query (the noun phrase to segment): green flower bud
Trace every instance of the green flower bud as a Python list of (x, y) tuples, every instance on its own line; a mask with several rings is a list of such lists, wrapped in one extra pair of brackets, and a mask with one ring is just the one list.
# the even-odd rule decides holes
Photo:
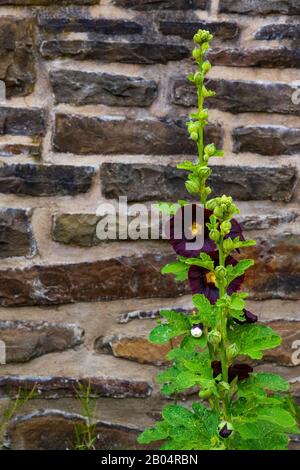
[(199, 392), (199, 397), (202, 399), (207, 399), (211, 397), (213, 392), (211, 391), (213, 390), (207, 389), (209, 390), (204, 390)]
[(211, 70), (212, 66), (210, 62), (209, 61), (205, 61), (202, 66), (202, 70), (204, 74), (206, 74)]
[(193, 37), (193, 41), (198, 44), (201, 44), (202, 38), (202, 36), (200, 32), (197, 32)]
[(218, 266), (215, 270), (216, 276), (221, 279), (225, 278), (227, 272), (225, 267), (223, 266)]
[(220, 206), (216, 206), (214, 209), (214, 211), (213, 211), (215, 216), (220, 219), (222, 219), (224, 214), (222, 208)]
[(194, 82), (197, 86), (201, 85), (202, 81), (203, 83), (203, 78), (204, 78), (201, 72), (196, 72), (194, 75)]
[(232, 239), (230, 238), (226, 238), (228, 239), (225, 239), (223, 243), (223, 247), (226, 252), (231, 252), (234, 248), (234, 244)]
[(218, 346), (222, 340), (222, 337), (220, 332), (216, 330), (213, 330), (208, 333), (207, 338), (208, 342), (214, 346)]
[(220, 226), (222, 236), (223, 235), (225, 235), (229, 234), (232, 227), (232, 225), (229, 221), (226, 221), (222, 222)]
[(200, 168), (199, 168), (198, 172), (199, 176), (206, 178), (210, 176), (211, 172), (211, 169), (208, 167), (202, 167)]
[(239, 351), (237, 346), (235, 342), (228, 347), (226, 351), (226, 355), (228, 360), (231, 361), (239, 354)]
[(209, 195), (212, 193), (212, 189), (210, 187), (206, 187), (204, 190), (206, 195), (208, 196)]
[(216, 148), (214, 144), (210, 144), (208, 145), (204, 148), (204, 152), (210, 156), (210, 157), (214, 155), (216, 150)]
[(190, 136), (193, 141), (197, 142), (198, 138), (198, 133), (196, 132), (191, 132)]
[(203, 55), (200, 49), (198, 48), (194, 48), (192, 54), (193, 58), (196, 60), (197, 60), (201, 59), (202, 55)]
[(217, 230), (211, 230), (209, 234), (210, 239), (216, 242), (218, 242), (220, 238), (220, 232)]
[(199, 193), (200, 189), (198, 183), (195, 181), (189, 180), (185, 183), (187, 191), (191, 194), (195, 194)]
[(207, 208), (210, 210), (214, 210), (217, 204), (215, 199), (212, 199), (208, 201), (207, 204)]

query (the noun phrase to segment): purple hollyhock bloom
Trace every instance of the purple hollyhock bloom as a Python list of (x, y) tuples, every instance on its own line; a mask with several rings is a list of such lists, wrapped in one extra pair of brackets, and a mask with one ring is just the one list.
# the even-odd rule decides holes
[(242, 325), (242, 324), (249, 323), (255, 323), (258, 321), (258, 317), (254, 314), (248, 310), (244, 309), (243, 311), (245, 320), (242, 320), (234, 319), (235, 322)]
[[(193, 294), (204, 294), (209, 300), (211, 304), (215, 304), (219, 297), (219, 291), (216, 285), (216, 277), (214, 273), (207, 270), (207, 269), (197, 266), (192, 265), (189, 270), (188, 275), (191, 288)], [(242, 275), (233, 280), (230, 284), (227, 289), (227, 294), (230, 295), (240, 289), (245, 277), (246, 276)], [(231, 265), (235, 266), (238, 262), (232, 257), (228, 256), (226, 260), (226, 265)], [(214, 262), (217, 267), (219, 260), (217, 251), (213, 253), (209, 253)]]
[[(186, 257), (198, 257), (201, 252), (210, 253), (216, 251), (217, 247), (214, 241), (209, 238), (209, 230), (206, 225), (209, 221), (209, 217), (214, 213), (208, 209), (204, 209), (204, 226), (198, 223), (202, 220), (202, 215), (203, 207), (194, 203), (179, 208), (175, 216), (171, 217), (169, 222), (170, 234), (170, 242), (175, 252), (179, 255)], [(243, 236), (241, 227), (235, 219), (231, 220), (232, 227), (230, 233), (224, 238), (233, 238), (238, 237), (243, 241), (245, 240)], [(204, 241), (202, 248), (192, 249), (187, 249), (187, 244), (192, 244), (201, 233), (203, 235)], [(181, 238), (175, 237), (175, 223), (176, 219), (182, 221), (181, 234), (182, 234)], [(185, 227), (184, 221), (191, 217), (191, 227)]]
[[(235, 364), (231, 366), (230, 366), (228, 370), (228, 379), (229, 383), (232, 382), (237, 376), (239, 381), (245, 380), (245, 379), (249, 378), (249, 374), (253, 372), (253, 368), (250, 366), (246, 364)], [(214, 361), (212, 362), (213, 374), (214, 378), (215, 378), (222, 373), (221, 361)]]
[(223, 438), (227, 438), (231, 435), (233, 431), (229, 429), (228, 428), (226, 424), (225, 424), (223, 428), (219, 431), (219, 435)]

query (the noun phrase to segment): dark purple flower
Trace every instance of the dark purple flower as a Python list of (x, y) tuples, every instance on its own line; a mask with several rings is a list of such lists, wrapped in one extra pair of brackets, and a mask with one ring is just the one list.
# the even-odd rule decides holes
[(222, 438), (227, 438), (231, 435), (233, 431), (230, 428), (229, 430), (226, 423), (222, 429), (220, 429), (219, 434)]
[[(237, 376), (239, 381), (249, 378), (249, 374), (253, 372), (253, 368), (250, 366), (246, 364), (235, 364), (231, 366), (230, 366), (228, 370), (228, 379), (229, 383), (232, 382)], [(215, 378), (222, 373), (221, 361), (214, 361), (212, 362), (213, 374), (214, 378)]]
[(235, 322), (239, 324), (251, 323), (255, 323), (258, 321), (258, 317), (256, 315), (249, 311), (245, 309), (243, 311), (245, 320), (240, 320), (234, 319)]
[[(213, 272), (208, 271), (208, 270), (198, 266), (191, 266), (188, 273), (191, 289), (193, 294), (204, 294), (209, 300), (211, 304), (215, 304), (219, 297), (219, 291), (216, 285), (216, 278)], [(238, 277), (231, 282), (227, 289), (227, 294), (230, 295), (236, 291), (240, 290), (242, 284), (244, 280), (244, 274), (243, 276)], [(231, 265), (235, 266), (238, 262), (232, 257), (228, 256), (226, 260), (226, 265)], [(219, 261), (217, 252), (209, 254), (214, 261), (216, 267)]]
[[(198, 223), (202, 220), (202, 215), (203, 207), (197, 204), (189, 204), (180, 208), (179, 208), (175, 216), (171, 217), (169, 222), (170, 226), (170, 242), (175, 252), (179, 255), (186, 257), (198, 257), (201, 252), (210, 253), (216, 251), (217, 249), (215, 242), (209, 238), (209, 230), (206, 225), (209, 221), (210, 216), (212, 215), (212, 211), (204, 208), (204, 225)], [(244, 239), (241, 227), (235, 219), (231, 220), (232, 227), (231, 232), (224, 238), (233, 238), (238, 237), (243, 241)], [(203, 233), (204, 241), (202, 248), (194, 249), (187, 249), (187, 244), (195, 243), (196, 237), (198, 235)], [(175, 218), (181, 216), (182, 223), (181, 230), (182, 235), (179, 239), (175, 237)], [(191, 221), (190, 227), (185, 227), (184, 222), (187, 218), (187, 211), (190, 211)]]

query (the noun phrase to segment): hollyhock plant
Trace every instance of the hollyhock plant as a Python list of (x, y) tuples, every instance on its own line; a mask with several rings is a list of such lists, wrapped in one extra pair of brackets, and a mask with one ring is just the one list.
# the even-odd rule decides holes
[[(150, 341), (154, 344), (169, 344), (171, 348), (166, 356), (170, 366), (158, 374), (157, 381), (162, 384), (161, 392), (169, 398), (174, 397), (175, 403), (166, 405), (162, 411), (162, 417), (153, 428), (147, 429), (139, 436), (139, 442), (146, 445), (156, 441), (162, 443), (161, 450), (283, 450), (288, 448), (290, 434), (299, 434), (298, 420), (299, 410), (291, 397), (289, 383), (278, 374), (260, 371), (255, 368), (255, 361), (262, 360), (264, 351), (278, 347), (281, 342), (280, 336), (271, 328), (258, 322), (257, 316), (248, 310), (246, 303), (247, 293), (241, 290), (247, 270), (254, 265), (253, 259), (243, 259), (240, 252), (245, 248), (256, 244), (253, 240), (245, 240), (240, 226), (235, 218), (239, 210), (230, 196), (212, 197), (212, 190), (207, 183), (212, 171), (209, 165), (210, 158), (223, 156), (223, 152), (217, 149), (213, 143), (204, 146), (204, 130), (208, 122), (208, 111), (204, 106), (205, 99), (215, 94), (205, 86), (205, 78), (212, 66), (205, 57), (213, 37), (208, 31), (200, 30), (194, 36), (195, 47), (192, 54), (198, 69), (187, 78), (196, 87), (198, 107), (197, 111), (192, 113), (187, 124), (187, 130), (198, 151), (197, 162), (185, 161), (177, 166), (188, 173), (185, 187), (196, 202), (178, 201), (180, 206), (176, 214), (182, 216), (181, 228), (185, 226), (185, 213), (189, 210), (192, 215), (187, 222), (187, 230), (178, 238), (173, 204), (162, 203), (159, 207), (170, 215), (170, 242), (178, 258), (161, 269), (163, 274), (172, 274), (180, 282), (190, 283), (194, 308), (190, 314), (176, 310), (161, 311), (157, 326), (150, 332)], [(180, 404), (179, 397), (182, 392), (194, 393), (195, 399), (191, 406)], [(199, 234), (203, 237), (202, 247), (189, 245)], [(252, 361), (250, 366), (245, 361), (248, 357)]]

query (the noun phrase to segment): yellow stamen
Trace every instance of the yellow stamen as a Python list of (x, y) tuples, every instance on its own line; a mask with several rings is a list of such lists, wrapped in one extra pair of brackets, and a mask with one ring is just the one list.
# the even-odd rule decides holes
[(216, 282), (216, 275), (212, 272), (210, 272), (206, 274), (206, 280), (208, 284), (214, 284), (215, 286)]
[(192, 235), (195, 236), (199, 234), (201, 234), (202, 230), (202, 225), (198, 224), (195, 221), (192, 225), (191, 230)]

